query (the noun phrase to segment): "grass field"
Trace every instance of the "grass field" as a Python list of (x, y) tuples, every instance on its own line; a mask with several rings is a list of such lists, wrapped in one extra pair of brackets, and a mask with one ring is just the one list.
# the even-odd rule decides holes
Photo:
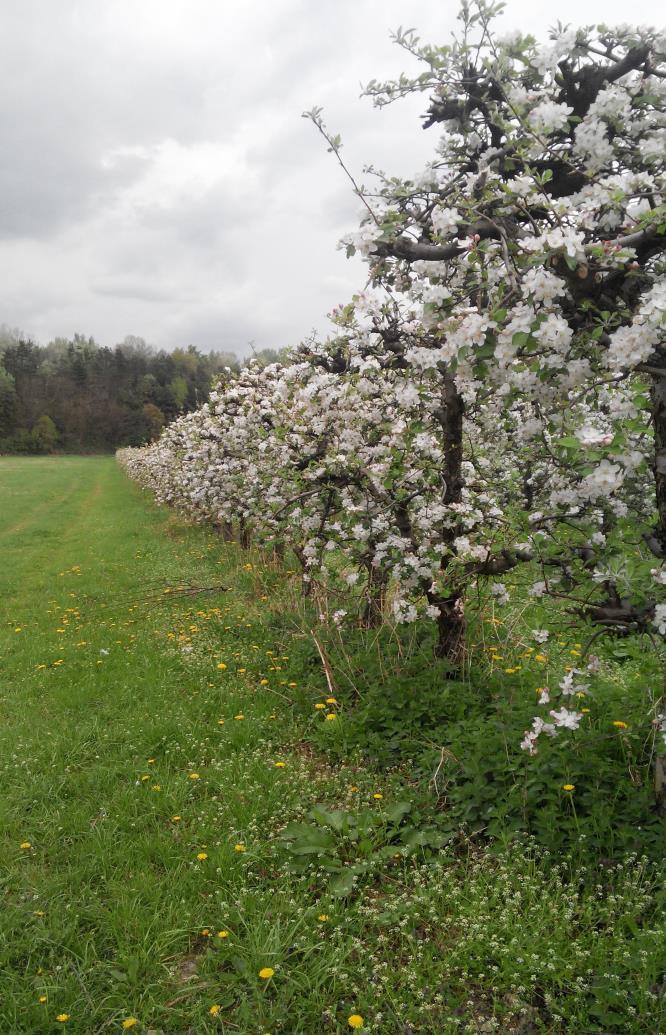
[[(251, 1035), (332, 1035), (355, 1029), (392, 1035), (459, 1032), (618, 1032), (651, 1035), (666, 1030), (661, 982), (666, 931), (659, 873), (637, 858), (605, 880), (524, 848), (409, 851), (395, 836), (408, 779), (403, 772), (375, 773), (353, 757), (333, 765), (311, 740), (314, 729), (339, 737), (345, 714), (329, 701), (321, 672), (306, 682), (289, 657), (296, 629), (280, 618), (289, 590), (284, 573), (153, 506), (123, 475), (111, 458), (1, 458), (0, 463), (1, 807), (0, 1034), (37, 1032), (247, 1033)], [(286, 822), (301, 821), (314, 806), (324, 807), (321, 838), (345, 861), (367, 841), (370, 863), (351, 894), (332, 895), (328, 875), (315, 866), (297, 866), (279, 835)], [(320, 857), (305, 843), (300, 860)]]

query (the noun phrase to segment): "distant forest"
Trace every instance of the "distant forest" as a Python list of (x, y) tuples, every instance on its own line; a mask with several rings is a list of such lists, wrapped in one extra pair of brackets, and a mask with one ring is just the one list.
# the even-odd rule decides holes
[[(178, 415), (197, 408), (206, 401), (215, 375), (225, 367), (239, 368), (239, 360), (233, 352), (201, 353), (193, 346), (168, 352), (153, 349), (141, 338), (129, 337), (113, 348), (99, 346), (93, 339), (76, 334), (73, 339), (57, 338), (44, 347), (22, 338), (18, 333), (1, 330), (0, 335), (0, 453), (109, 452), (121, 446), (143, 444), (158, 436), (163, 426)], [(279, 354), (266, 349), (256, 357), (263, 362), (272, 362)]]

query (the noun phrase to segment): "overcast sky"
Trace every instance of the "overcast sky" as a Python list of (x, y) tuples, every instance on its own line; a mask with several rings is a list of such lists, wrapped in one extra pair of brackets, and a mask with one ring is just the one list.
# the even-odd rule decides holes
[[(426, 105), (422, 97), (378, 111), (360, 93), (360, 83), (416, 70), (416, 62), (389, 40), (397, 26), (416, 27), (426, 42), (444, 43), (455, 24), (457, 0), (75, 0), (0, 0), (0, 59), (3, 75), (0, 116), (0, 320), (41, 342), (81, 332), (108, 346), (133, 333), (164, 349), (190, 344), (247, 353), (252, 341), (257, 349), (296, 343), (313, 330), (327, 333), (326, 313), (363, 284), (363, 267), (336, 249), (338, 238), (358, 225), (359, 203), (313, 125), (300, 117), (303, 110), (322, 104), (329, 129), (342, 134), (346, 161), (359, 173), (366, 162), (408, 176), (432, 156), (437, 130), (422, 131), (418, 117)], [(520, 28), (545, 37), (552, 22), (627, 22), (633, 10), (620, 0), (510, 0), (500, 29)], [(646, 0), (636, 9), (643, 24), (662, 22), (658, 0)]]

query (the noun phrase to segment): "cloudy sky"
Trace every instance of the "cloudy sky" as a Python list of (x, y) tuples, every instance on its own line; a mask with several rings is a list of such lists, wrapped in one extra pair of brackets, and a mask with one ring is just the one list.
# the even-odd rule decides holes
[[(326, 334), (326, 313), (364, 283), (362, 266), (336, 249), (338, 239), (359, 222), (359, 203), (313, 126), (300, 117), (303, 110), (322, 104), (329, 128), (343, 136), (345, 160), (359, 173), (366, 162), (408, 176), (431, 157), (436, 137), (419, 127), (425, 100), (416, 98), (379, 111), (360, 96), (360, 83), (413, 71), (417, 64), (389, 40), (397, 26), (416, 27), (427, 42), (444, 42), (455, 24), (456, 0), (91, 0), (0, 0), (0, 56), (4, 85), (0, 101), (0, 321), (41, 342), (81, 332), (108, 346), (133, 333), (165, 349), (187, 344), (247, 353), (250, 348), (278, 347), (298, 341), (314, 329)], [(501, 31), (517, 27), (545, 36), (552, 22), (625, 22), (629, 8), (619, 0), (509, 0)], [(640, 7), (641, 23), (661, 22), (658, 0), (646, 0)]]

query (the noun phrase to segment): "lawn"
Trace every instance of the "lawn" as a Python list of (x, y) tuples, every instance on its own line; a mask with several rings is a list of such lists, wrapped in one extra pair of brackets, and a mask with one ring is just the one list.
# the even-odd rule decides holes
[(666, 921), (662, 881), (654, 863), (635, 855), (604, 869), (569, 855), (556, 860), (534, 841), (491, 843), (443, 834), (427, 793), (404, 764), (387, 769), (363, 760), (362, 744), (345, 739), (346, 702), (331, 700), (322, 669), (302, 662), (308, 635), (289, 608), (295, 594), (287, 571), (159, 508), (126, 479), (112, 458), (0, 458), (0, 639), (2, 912), (0, 916), (0, 1033), (109, 1032), (275, 1035), (332, 1035), (356, 1029), (390, 1035), (466, 1032), (615, 1032), (651, 1035), (666, 1031), (663, 992)]

